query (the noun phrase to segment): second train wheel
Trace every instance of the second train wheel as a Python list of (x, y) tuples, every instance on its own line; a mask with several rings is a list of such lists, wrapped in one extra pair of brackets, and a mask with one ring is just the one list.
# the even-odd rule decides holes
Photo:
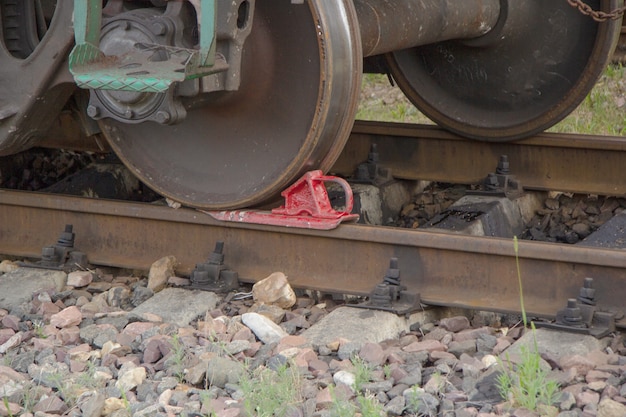
[(314, 169), (329, 170), (343, 148), (353, 123), (357, 105), (362, 69), (362, 55), (355, 10), (351, 0), (308, 0), (303, 4), (294, 4), (289, 0), (256, 0), (252, 31), (245, 43), (242, 61), (241, 85), (238, 91), (213, 93), (209, 103), (200, 108), (190, 109), (186, 119), (178, 125), (166, 126), (150, 122), (132, 125), (110, 120), (101, 121), (101, 126), (113, 149), (134, 174), (159, 193), (191, 207), (216, 210), (254, 206), (269, 202), (278, 197), (279, 193), (307, 171)]
[[(500, 22), (485, 36), (466, 41), (450, 41), (394, 52), (388, 55), (388, 62), (392, 75), (401, 89), (419, 110), (441, 126), (466, 137), (491, 141), (505, 141), (523, 138), (551, 127), (570, 113), (585, 97), (593, 87), (610, 59), (620, 27), (619, 21), (610, 21), (600, 24), (571, 7), (566, 0), (502, 0)], [(590, 0), (588, 4), (596, 10), (610, 11), (618, 7), (618, 1)]]

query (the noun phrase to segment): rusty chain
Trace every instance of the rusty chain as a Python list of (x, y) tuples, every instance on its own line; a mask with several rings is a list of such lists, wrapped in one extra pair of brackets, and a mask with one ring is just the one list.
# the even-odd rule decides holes
[(618, 19), (622, 17), (626, 11), (626, 6), (619, 8), (607, 13), (602, 11), (594, 10), (587, 4), (582, 0), (567, 0), (569, 4), (573, 7), (578, 9), (582, 14), (592, 17), (595, 21), (599, 22), (603, 22), (609, 20), (614, 20)]

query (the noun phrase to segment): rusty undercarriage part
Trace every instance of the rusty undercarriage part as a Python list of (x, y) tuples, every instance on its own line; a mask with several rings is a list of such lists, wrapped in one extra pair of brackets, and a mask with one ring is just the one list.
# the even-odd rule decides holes
[[(500, 19), (490, 32), (481, 37), (465, 41), (446, 41), (394, 52), (388, 56), (388, 63), (393, 77), (407, 97), (426, 115), (440, 125), (461, 135), (482, 140), (503, 141), (519, 139), (546, 129), (555, 124), (571, 112), (587, 95), (611, 58), (621, 26), (621, 21), (614, 20), (598, 23), (571, 7), (566, 1), (520, 0), (506, 0), (501, 2)], [(615, 9), (620, 3), (616, 0), (586, 1), (593, 9), (607, 11)]]
[[(476, 237), (434, 232), (347, 224), (331, 231), (323, 231), (219, 222), (194, 210), (101, 200), (96, 204), (87, 199), (1, 190), (0, 195), (0, 253), (18, 256), (37, 256), (42, 245), (55, 238), (51, 229), (72, 223), (81, 233), (76, 242), (95, 265), (110, 265), (134, 269), (148, 269), (156, 258), (174, 254), (181, 265), (177, 270), (182, 274), (190, 274), (198, 260), (211, 251), (216, 240), (223, 241), (228, 248), (230, 267), (236, 270), (243, 281), (257, 281), (273, 273), (278, 264), (288, 274), (292, 285), (322, 291), (366, 296), (377, 285), (393, 257), (402, 260), (402, 283), (410, 291), (419, 293), (423, 304), (452, 306), (495, 311), (520, 311), (514, 244), (510, 239)], [(595, 298), (601, 300), (602, 310), (623, 311), (626, 287), (624, 271), (626, 260), (622, 250), (582, 247), (520, 240), (518, 253), (525, 293), (524, 298), (527, 314), (550, 318), (563, 307), (562, 302), (580, 291), (580, 283), (587, 277), (594, 277)], [(626, 327), (626, 319), (617, 319), (616, 326)]]
[(356, 110), (362, 63), (356, 16), (351, 0), (332, 1), (312, 0), (303, 5), (282, 0), (256, 2), (251, 32), (244, 45), (241, 60), (241, 83), (238, 91), (204, 93), (188, 98), (186, 119), (182, 123), (167, 126), (151, 123), (132, 125), (109, 119), (101, 120), (102, 128), (112, 147), (129, 168), (154, 190), (186, 205), (214, 210), (254, 206), (275, 199), (283, 189), (312, 168), (325, 171), (329, 169), (345, 144)]
[[(0, 155), (9, 155), (41, 143), (63, 110), (72, 110), (87, 136), (99, 134), (94, 118), (113, 149), (134, 174), (155, 191), (188, 206), (216, 211), (273, 204), (281, 191), (306, 172), (315, 169), (328, 172), (343, 149), (356, 113), (363, 58), (390, 53), (389, 68), (403, 90), (425, 112), (444, 127), (469, 137), (498, 141), (519, 138), (550, 126), (570, 111), (590, 90), (608, 58), (619, 27), (615, 20), (598, 24), (563, 1), (525, 0), (415, 0), (409, 1), (367, 0), (180, 1), (176, 2), (109, 0), (97, 19), (72, 20), (78, 0), (58, 2), (51, 0), (1, 0), (4, 43), (0, 43)], [(189, 70), (188, 62), (175, 62), (182, 50), (194, 51), (199, 43), (215, 61), (213, 69), (180, 79), (172, 76), (163, 93), (109, 90), (119, 78), (146, 77), (141, 68), (164, 69), (173, 63)], [(66, 62), (74, 41), (69, 27), (78, 27), (76, 40), (93, 35), (90, 45), (107, 53), (102, 66), (109, 68), (91, 93), (77, 92)], [(145, 51), (141, 63), (123, 61), (128, 46)], [(20, 26), (19, 45), (5, 45), (15, 21)], [(618, 0), (591, 0), (594, 9), (613, 9)], [(201, 19), (216, 20), (215, 31), (206, 37)], [(101, 37), (86, 27), (102, 20)], [(92, 7), (76, 11), (100, 10), (102, 2), (90, 1)], [(197, 6), (213, 4), (213, 15)], [(216, 44), (205, 45), (203, 39), (215, 39)]]

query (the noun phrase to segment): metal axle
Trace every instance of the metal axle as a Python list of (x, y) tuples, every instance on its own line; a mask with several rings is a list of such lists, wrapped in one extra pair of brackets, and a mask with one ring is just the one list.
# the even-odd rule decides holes
[(366, 57), (452, 39), (468, 39), (480, 37), (494, 28), (500, 16), (500, 0), (416, 0), (404, 1), (374, 0), (355, 0), (354, 4), (357, 12), (363, 48), (363, 56)]

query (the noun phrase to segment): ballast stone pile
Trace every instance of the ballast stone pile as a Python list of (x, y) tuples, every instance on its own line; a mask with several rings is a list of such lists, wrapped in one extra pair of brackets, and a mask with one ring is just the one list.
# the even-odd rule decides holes
[[(380, 327), (380, 313), (335, 306), (331, 299), (317, 305), (306, 297), (295, 298), (293, 307), (287, 310), (271, 305), (251, 306), (251, 302), (217, 302), (199, 313), (192, 299), (178, 305), (178, 310), (192, 309), (193, 321), (165, 320), (152, 309), (138, 310), (159, 295), (172, 291), (185, 291), (193, 297), (206, 297), (206, 293), (167, 288), (153, 297), (145, 279), (97, 273), (85, 287), (36, 292), (24, 304), (0, 311), (0, 415), (114, 417), (130, 416), (213, 415), (224, 417), (243, 416), (241, 378), (249, 369), (274, 368), (293, 362), (302, 375), (301, 401), (289, 416), (331, 417), (331, 407), (338, 397), (354, 401), (355, 364), (350, 360), (357, 355), (371, 367), (369, 378), (361, 387), (379, 401), (388, 416), (443, 416), (448, 417), (539, 416), (523, 409), (513, 409), (501, 399), (495, 387), (499, 358), (506, 354), (515, 362), (522, 345), (536, 342), (551, 377), (561, 383), (560, 396), (548, 415), (562, 417), (626, 417), (626, 349), (620, 335), (601, 340), (540, 330), (522, 336), (520, 327), (510, 328), (494, 322), (492, 328), (479, 323), (485, 316), (477, 315), (472, 324), (465, 315), (442, 319), (435, 324), (423, 322), (404, 332), (399, 327), (396, 337), (384, 340), (333, 337), (326, 340), (317, 336), (330, 334), (338, 322), (350, 326), (350, 320), (371, 317), (368, 327)], [(23, 269), (0, 276), (1, 282)], [(420, 402), (412, 401), (417, 392)], [(362, 329), (363, 322), (353, 322)]]

